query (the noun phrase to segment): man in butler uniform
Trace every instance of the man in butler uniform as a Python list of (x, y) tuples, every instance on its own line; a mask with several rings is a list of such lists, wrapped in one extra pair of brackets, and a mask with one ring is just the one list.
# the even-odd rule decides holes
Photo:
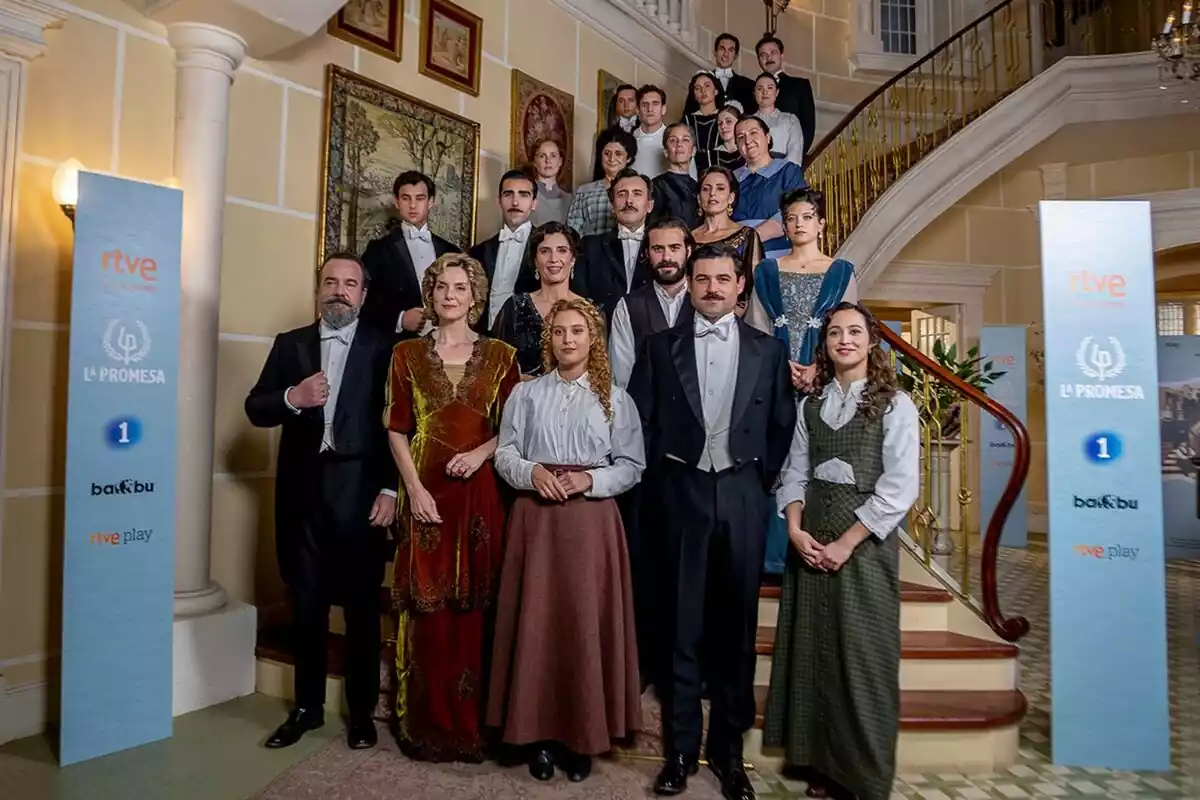
[(754, 92), (755, 82), (753, 78), (735, 73), (733, 67), (740, 53), (740, 40), (733, 34), (725, 32), (717, 36), (714, 43), (714, 75), (720, 81), (727, 101), (735, 100), (741, 104), (745, 114), (752, 114), (758, 109)]
[(458, 246), (432, 233), (428, 224), (430, 212), (436, 201), (436, 186), (431, 178), (419, 172), (409, 171), (399, 174), (393, 185), (393, 194), (401, 224), (369, 244), (363, 254), (362, 261), (369, 273), (372, 286), (361, 311), (361, 318), (376, 328), (403, 337), (419, 334), (425, 326), (424, 309), (421, 286), (425, 272), (437, 257), (447, 253), (460, 252)]
[(469, 255), (481, 263), (488, 281), (489, 293), (477, 326), (480, 331), (489, 331), (505, 302), (515, 293), (527, 293), (537, 290), (540, 285), (528, 244), (532, 227), (530, 216), (537, 207), (538, 186), (536, 180), (524, 170), (510, 170), (501, 177), (498, 192), (498, 199), (503, 218), (503, 225), (498, 234), (478, 244), (470, 250)]
[(742, 738), (755, 722), (754, 680), (758, 598), (770, 506), (770, 491), (785, 461), (796, 412), (785, 345), (743, 323), (734, 311), (746, 279), (734, 250), (717, 243), (694, 249), (687, 268), (693, 317), (648, 338), (634, 369), (628, 390), (640, 410), (647, 447), (647, 468), (658, 470), (658, 495), (670, 498), (670, 512), (660, 520), (666, 550), (664, 575), (669, 582), (669, 628), (661, 633), (671, 641), (669, 679), (663, 681), (663, 726), (668, 758), (653, 787), (659, 795), (683, 793), (700, 757), (702, 722), (701, 701), (702, 679), (712, 701), (705, 754), (726, 799), (751, 800), (755, 795), (742, 763)]
[(653, 278), (645, 243), (645, 222), (653, 207), (651, 180), (630, 168), (626, 168), (614, 176), (608, 191), (611, 204), (618, 223), (617, 230), (583, 237), (581, 251), (581, 264), (576, 265), (577, 275), (571, 290), (591, 300), (609, 321), (619, 300), (629, 292), (649, 284)]
[(761, 71), (771, 74), (777, 79), (779, 92), (776, 101), (776, 108), (780, 111), (794, 114), (799, 120), (804, 137), (804, 149), (805, 153), (814, 145), (816, 118), (815, 102), (811, 83), (805, 78), (784, 73), (784, 46), (782, 41), (772, 34), (766, 34), (756, 45), (756, 53)]
[(358, 321), (368, 282), (368, 273), (353, 254), (329, 255), (319, 274), (318, 298), (321, 320), (277, 336), (259, 378), (245, 401), (245, 412), (255, 427), (282, 427), (278, 454), (275, 505), (277, 559), (293, 605), (296, 707), (265, 743), (270, 749), (291, 746), (307, 731), (323, 726), (330, 606), (339, 603), (345, 613), (345, 692), (349, 708), (348, 743), (353, 748), (373, 747), (377, 737), (371, 715), (379, 699), (380, 631), (379, 598), (385, 563), (385, 529), (394, 521), (398, 475), (388, 448), (382, 413), (393, 336)]

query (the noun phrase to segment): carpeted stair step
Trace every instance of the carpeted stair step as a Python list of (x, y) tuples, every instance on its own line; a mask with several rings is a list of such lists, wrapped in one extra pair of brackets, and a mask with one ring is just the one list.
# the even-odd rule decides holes
[[(973, 731), (1000, 728), (1018, 723), (1025, 715), (1027, 704), (1025, 696), (1018, 690), (1005, 691), (901, 691), (900, 731)], [(761, 728), (768, 690), (766, 686), (755, 686), (756, 713), (755, 728)]]

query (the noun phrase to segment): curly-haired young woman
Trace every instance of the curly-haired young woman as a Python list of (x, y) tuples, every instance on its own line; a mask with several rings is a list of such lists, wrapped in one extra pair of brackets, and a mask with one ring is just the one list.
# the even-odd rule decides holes
[(880, 348), (879, 322), (861, 305), (841, 302), (826, 316), (816, 357), (817, 392), (802, 401), (790, 450), (776, 498), (779, 510), (786, 515), (790, 545), (783, 585), (764, 730), (764, 745), (783, 748), (789, 764), (813, 771), (808, 792), (813, 798), (848, 793), (862, 800), (886, 800), (892, 793), (899, 711), (900, 607), (897, 527), (917, 499), (919, 490), (919, 431), (917, 410), (908, 395), (899, 390), (887, 356)]
[(481, 725), (484, 709), (486, 620), (495, 597), (503, 548), (504, 511), (492, 465), (502, 408), (520, 379), (514, 348), (500, 341), (479, 336), (469, 327), (479, 319), (489, 292), (481, 264), (468, 256), (450, 253), (437, 259), (424, 274), (423, 294), (426, 317), (438, 326), (431, 334), (396, 344), (391, 361), (385, 417), (391, 450), (403, 482), (392, 595), (398, 612), (396, 730), (401, 748), (413, 758), (480, 761), (485, 757)]
[(605, 319), (589, 301), (579, 298), (557, 302), (546, 317), (542, 340), (548, 373), (517, 387), (505, 409), (495, 461), (500, 475), (520, 493), (512, 509), (498, 604), (487, 722), (501, 728), (505, 744), (530, 747), (529, 772), (539, 780), (551, 780), (556, 763), (575, 782), (590, 774), (592, 756), (609, 751), (613, 742), (641, 728), (640, 686), (630, 566), (625, 534), (615, 497), (638, 483), (645, 465), (643, 436), (637, 410), (625, 390), (613, 385), (604, 339)]

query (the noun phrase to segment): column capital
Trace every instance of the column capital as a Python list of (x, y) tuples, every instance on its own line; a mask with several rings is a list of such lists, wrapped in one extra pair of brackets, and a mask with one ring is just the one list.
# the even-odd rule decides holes
[(186, 68), (209, 69), (220, 73), (232, 80), (247, 53), (247, 43), (242, 37), (228, 30), (209, 24), (190, 22), (174, 23), (168, 27), (168, 41), (176, 52), (176, 67), (181, 70)]
[(46, 29), (60, 26), (67, 15), (64, 11), (42, 0), (0, 0), (0, 55), (25, 61), (31, 60), (43, 54), (47, 46), (44, 35)]

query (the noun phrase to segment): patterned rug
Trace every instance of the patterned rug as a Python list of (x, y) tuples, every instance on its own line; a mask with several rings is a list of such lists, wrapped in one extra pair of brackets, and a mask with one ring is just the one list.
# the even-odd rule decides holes
[[(1020, 687), (1029, 700), (1029, 712), (1022, 725), (1019, 763), (995, 775), (937, 774), (899, 775), (892, 800), (1010, 800), (1014, 798), (1112, 798), (1116, 800), (1148, 800), (1152, 798), (1200, 798), (1200, 585), (1200, 565), (1186, 562), (1172, 563), (1167, 571), (1168, 643), (1172, 723), (1172, 772), (1168, 774), (1136, 773), (1056, 766), (1050, 761), (1048, 559), (1045, 550), (1032, 544), (1029, 550), (1001, 550), (998, 581), (1004, 613), (1028, 617), (1032, 631), (1022, 642)], [(350, 751), (340, 739), (281, 775), (259, 797), (265, 800), (362, 800), (400, 797), (427, 800), (462, 800), (610, 798), (648, 798), (658, 763), (626, 757), (596, 760), (592, 777), (580, 784), (571, 784), (561, 774), (545, 785), (532, 779), (524, 766), (429, 764), (412, 762), (401, 755), (388, 733), (381, 727), (380, 746), (370, 751)], [(769, 772), (751, 774), (760, 798), (802, 798), (805, 786)], [(649, 696), (643, 700), (647, 733), (638, 737), (634, 755), (652, 755), (660, 751), (658, 706)], [(716, 784), (706, 769), (701, 771), (685, 796), (702, 800), (721, 797)]]

